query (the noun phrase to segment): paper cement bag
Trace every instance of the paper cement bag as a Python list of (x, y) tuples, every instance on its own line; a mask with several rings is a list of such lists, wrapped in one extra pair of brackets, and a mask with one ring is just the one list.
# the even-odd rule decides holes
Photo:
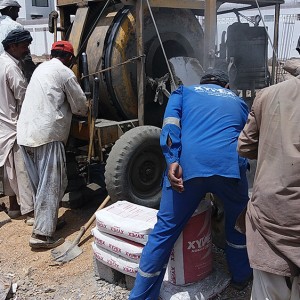
[(97, 246), (105, 249), (112, 252), (116, 253), (116, 254), (126, 258), (131, 261), (138, 263), (139, 263), (141, 255), (143, 249), (143, 245), (135, 242), (101, 232), (96, 228), (93, 228), (91, 232), (95, 238), (95, 242)]
[(190, 219), (176, 242), (172, 251), (167, 269), (168, 279), (172, 284), (181, 285), (196, 282), (204, 278), (212, 272), (212, 248), (211, 225), (211, 205), (209, 200), (203, 199), (198, 208)]
[(106, 265), (116, 270), (121, 272), (121, 273), (129, 275), (133, 277), (136, 277), (137, 272), (138, 268), (138, 264), (128, 260), (112, 252), (110, 252), (104, 249), (99, 247), (94, 243), (92, 243), (92, 246), (94, 254), (97, 260)]
[(156, 216), (158, 211), (154, 209), (138, 205), (125, 201), (119, 201), (101, 210), (96, 212), (96, 225), (99, 231), (104, 232), (140, 243), (145, 245), (148, 239), (148, 235), (152, 230), (157, 220)]

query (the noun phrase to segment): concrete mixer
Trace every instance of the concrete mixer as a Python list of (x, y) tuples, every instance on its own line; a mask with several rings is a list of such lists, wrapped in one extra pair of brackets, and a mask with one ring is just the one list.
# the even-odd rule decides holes
[[(216, 59), (226, 56), (226, 51), (220, 54), (216, 53), (215, 36), (217, 25), (217, 10), (225, 1), (205, 0), (98, 0), (91, 1), (75, 0), (57, 0), (60, 18), (59, 28), (56, 21), (57, 13), (50, 15), (49, 28), (56, 34), (59, 29), (63, 38), (71, 41), (74, 47), (77, 63), (73, 69), (81, 81), (87, 77), (91, 89), (95, 85), (94, 78), (97, 77), (99, 88), (99, 101), (90, 130), (87, 120), (73, 119), (71, 135), (77, 139), (85, 140), (92, 139), (94, 146), (91, 155), (106, 163), (105, 180), (107, 190), (113, 201), (124, 200), (151, 207), (158, 207), (161, 190), (160, 184), (165, 165), (159, 144), (159, 138), (163, 115), (169, 94), (175, 87), (176, 76), (172, 72), (168, 63), (170, 59), (179, 57), (195, 59), (204, 69), (210, 66), (214, 66)], [(245, 0), (233, 1), (231, 3), (245, 4), (243, 9), (256, 7), (256, 1)], [(261, 6), (278, 5), (284, 1), (258, 1)], [(86, 69), (81, 65), (82, 53), (86, 53), (87, 61)], [(197, 16), (204, 16), (204, 32)]]

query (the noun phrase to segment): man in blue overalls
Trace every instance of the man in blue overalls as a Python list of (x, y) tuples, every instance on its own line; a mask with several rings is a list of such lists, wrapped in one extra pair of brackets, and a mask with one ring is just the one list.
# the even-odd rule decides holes
[(248, 201), (248, 186), (246, 176), (247, 160), (238, 156), (236, 149), (238, 137), (246, 122), (248, 114), (248, 106), (228, 88), (229, 80), (227, 74), (219, 70), (211, 70), (202, 77), (199, 85), (186, 87), (181, 86), (171, 95), (166, 108), (160, 142), (168, 167), (164, 180), (160, 208), (157, 216), (158, 220), (143, 251), (135, 284), (129, 299), (150, 300), (157, 300), (166, 269), (171, 250), (179, 235), (201, 201), (208, 192), (216, 194), (223, 201), (225, 213), (226, 255), (229, 269), (234, 285), (243, 287), (252, 275), (247, 254), (245, 236), (234, 229), (235, 223), (238, 216), (246, 206)]

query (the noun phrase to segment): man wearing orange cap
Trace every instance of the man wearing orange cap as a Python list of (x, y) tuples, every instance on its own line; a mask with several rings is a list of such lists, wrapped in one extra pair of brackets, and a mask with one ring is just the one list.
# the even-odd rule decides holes
[(63, 196), (67, 184), (65, 151), (64, 146), (67, 141), (71, 124), (72, 114), (86, 116), (88, 109), (87, 100), (74, 74), (69, 68), (75, 55), (71, 43), (64, 41), (59, 41), (52, 44), (51, 55), (51, 60), (43, 63), (37, 67), (28, 86), (17, 127), (17, 141), (21, 148), (35, 197), (34, 210), (34, 222), (33, 233), (28, 244), (33, 248), (53, 248), (63, 243), (63, 239), (53, 239), (57, 223), (59, 204)]

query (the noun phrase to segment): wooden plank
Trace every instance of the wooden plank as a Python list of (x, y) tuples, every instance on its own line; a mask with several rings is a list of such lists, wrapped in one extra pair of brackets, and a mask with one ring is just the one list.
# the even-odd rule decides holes
[(214, 67), (215, 52), (215, 48), (216, 24), (217, 21), (216, 16), (216, 0), (206, 0), (205, 3), (206, 4), (205, 8), (205, 12), (204, 41), (204, 70), (206, 70), (210, 67)]
[[(168, 0), (170, 1), (162, 0), (149, 0), (150, 5), (153, 7), (162, 7), (179, 8), (200, 9), (204, 9), (205, 0)], [(85, 3), (87, 0), (57, 0), (57, 6), (63, 6), (68, 5)], [(259, 5), (268, 5), (283, 4), (285, 0), (258, 0)], [(255, 5), (256, 7), (256, 2), (253, 0), (230, 0), (232, 1), (225, 1), (229, 3), (244, 4)], [(135, 5), (137, 0), (121, 0), (123, 4), (128, 5)], [(95, 0), (89, 2), (105, 2), (105, 0)]]
[(87, 18), (89, 7), (81, 7), (77, 9), (75, 17), (70, 35), (69, 40), (72, 44), (74, 49), (74, 55), (76, 56), (78, 53), (79, 48), (84, 30)]
[(76, 4), (78, 4), (88, 2), (85, 0), (57, 0), (57, 5), (58, 7), (61, 6)]
[[(151, 7), (160, 7), (179, 8), (199, 9), (204, 9), (205, 0), (171, 0), (167, 1), (163, 0), (149, 0), (149, 3)], [(133, 0), (121, 0), (123, 4), (128, 5), (133, 5), (137, 4), (137, 1)]]
[[(139, 126), (144, 125), (144, 101), (145, 79), (145, 73), (144, 58), (140, 58), (142, 59), (137, 60), (137, 77), (138, 99), (138, 112)], [(144, 43), (143, 39), (144, 19), (144, 0), (137, 0), (136, 5), (136, 31), (137, 51), (137, 55), (140, 56), (144, 54)]]

